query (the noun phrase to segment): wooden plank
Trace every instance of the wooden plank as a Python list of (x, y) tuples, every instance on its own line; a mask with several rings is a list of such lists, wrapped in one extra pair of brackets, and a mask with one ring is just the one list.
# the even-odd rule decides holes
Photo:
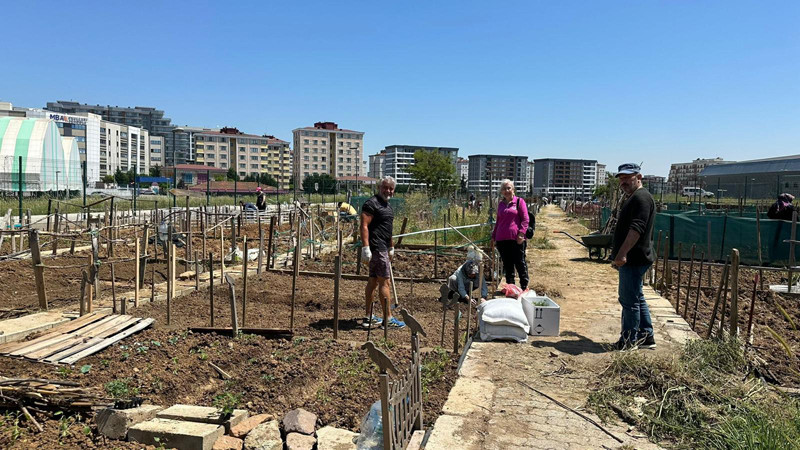
[(44, 275), (40, 251), (39, 236), (39, 231), (34, 229), (29, 232), (29, 238), (31, 253), (31, 258), (32, 262), (39, 305), (40, 309), (44, 310), (48, 310), (48, 303), (45, 285)]
[[(86, 325), (87, 326), (101, 319), (109, 313), (101, 314), (98, 316), (87, 315), (68, 323), (69, 326), (64, 327), (58, 326), (52, 328), (49, 333), (29, 341), (11, 343), (4, 346), (0, 350), (0, 354), (8, 354), (28, 346), (32, 345), (65, 335)], [(81, 322), (76, 324), (72, 322)]]
[(94, 346), (84, 350), (76, 354), (62, 360), (59, 362), (66, 364), (72, 364), (84, 357), (91, 355), (133, 334), (150, 326), (155, 320), (151, 318), (147, 318), (140, 321), (140, 322), (124, 331), (115, 335), (115, 336), (108, 338)]
[(31, 359), (39, 359), (57, 352), (75, 344), (75, 342), (81, 342), (113, 327), (130, 316), (110, 316), (93, 326), (91, 330), (81, 331), (63, 335), (63, 338), (45, 345), (39, 345), (37, 349), (30, 348), (22, 349), (11, 354), (14, 356), (22, 356)]
[(92, 314), (86, 315), (66, 323), (59, 325), (48, 330), (48, 333), (30, 341), (16, 342), (5, 344), (0, 347), (0, 354), (6, 354), (23, 347), (49, 339), (75, 330), (98, 320), (99, 320), (108, 314), (108, 312), (98, 312)]
[(112, 326), (94, 336), (89, 337), (80, 344), (71, 346), (59, 352), (42, 359), (43, 362), (55, 363), (62, 359), (92, 346), (106, 338), (111, 336), (133, 325), (141, 320), (141, 318), (133, 317), (128, 316), (129, 318), (120, 322), (119, 324)]

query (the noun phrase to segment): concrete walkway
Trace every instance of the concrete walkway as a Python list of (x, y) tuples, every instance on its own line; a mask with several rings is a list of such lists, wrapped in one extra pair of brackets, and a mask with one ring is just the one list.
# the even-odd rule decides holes
[[(468, 352), (456, 382), (425, 446), (428, 450), (479, 449), (564, 449), (617, 448), (627, 445), (637, 448), (658, 448), (641, 433), (623, 423), (603, 425), (609, 432), (624, 442), (619, 442), (591, 423), (534, 391), (530, 387), (541, 391), (600, 423), (600, 419), (583, 409), (593, 383), (614, 355), (604, 347), (618, 338), (620, 310), (616, 297), (617, 274), (609, 265), (587, 260), (585, 248), (567, 239), (554, 237), (555, 250), (529, 250), (533, 281), (552, 280), (545, 288), (559, 287), (563, 297), (554, 299), (562, 306), (560, 337), (530, 337), (528, 343), (475, 342)], [(644, 352), (673, 352), (683, 343), (695, 335), (686, 322), (676, 314), (669, 302), (647, 287), (645, 292), (653, 317), (658, 346), (657, 350), (637, 350)], [(540, 216), (541, 227), (552, 235), (552, 230), (574, 227), (559, 210), (547, 209)]]

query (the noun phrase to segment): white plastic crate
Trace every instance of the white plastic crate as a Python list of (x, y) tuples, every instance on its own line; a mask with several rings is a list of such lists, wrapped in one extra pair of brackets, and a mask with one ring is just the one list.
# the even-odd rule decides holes
[[(538, 296), (534, 293), (530, 293), (522, 296), (521, 301), (530, 326), (529, 335), (536, 336), (558, 336), (560, 323), (560, 306), (547, 296)], [(545, 304), (540, 306), (535, 303)]]

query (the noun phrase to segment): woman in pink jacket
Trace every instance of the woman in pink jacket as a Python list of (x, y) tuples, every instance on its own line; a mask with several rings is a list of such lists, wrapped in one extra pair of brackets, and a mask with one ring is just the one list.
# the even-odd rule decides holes
[(514, 196), (514, 186), (512, 180), (506, 179), (501, 182), (500, 189), (501, 199), (498, 204), (497, 219), (492, 235), (492, 240), (494, 241), (503, 263), (505, 273), (506, 283), (514, 285), (514, 270), (518, 272), (520, 280), (519, 287), (523, 290), (527, 289), (529, 281), (525, 255), (525, 236), (529, 222), (528, 210), (525, 201), (520, 197)]

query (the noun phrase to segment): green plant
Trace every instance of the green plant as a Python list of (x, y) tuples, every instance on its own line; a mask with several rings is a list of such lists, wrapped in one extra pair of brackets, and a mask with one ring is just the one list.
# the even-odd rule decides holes
[(86, 365), (84, 365), (80, 368), (80, 372), (83, 374), (88, 374), (90, 371), (92, 367), (91, 363)]
[(104, 367), (104, 368), (109, 366), (110, 364), (110, 360), (106, 359), (102, 359), (104, 360), (101, 360), (101, 366)]
[(230, 415), (239, 404), (241, 399), (241, 395), (228, 392), (224, 392), (216, 396), (215, 395), (213, 402), (213, 406), (219, 409), (224, 417), (225, 416)]
[(124, 361), (130, 358), (130, 353), (128, 352), (122, 352), (121, 355), (121, 360)]
[(60, 377), (65, 378), (66, 378), (72, 373), (72, 369), (68, 367), (64, 366), (57, 368), (57, 372)]
[(275, 380), (275, 376), (271, 374), (263, 374), (261, 377), (262, 380), (266, 382), (271, 382)]
[(427, 395), (430, 390), (430, 385), (442, 378), (450, 360), (450, 356), (446, 350), (437, 346), (430, 352), (424, 355), (423, 354), (421, 372), (422, 379), (421, 380), (423, 395)]
[(139, 388), (131, 385), (131, 380), (127, 378), (122, 378), (120, 379), (112, 380), (104, 385), (105, 390), (113, 399), (128, 399), (139, 394)]

